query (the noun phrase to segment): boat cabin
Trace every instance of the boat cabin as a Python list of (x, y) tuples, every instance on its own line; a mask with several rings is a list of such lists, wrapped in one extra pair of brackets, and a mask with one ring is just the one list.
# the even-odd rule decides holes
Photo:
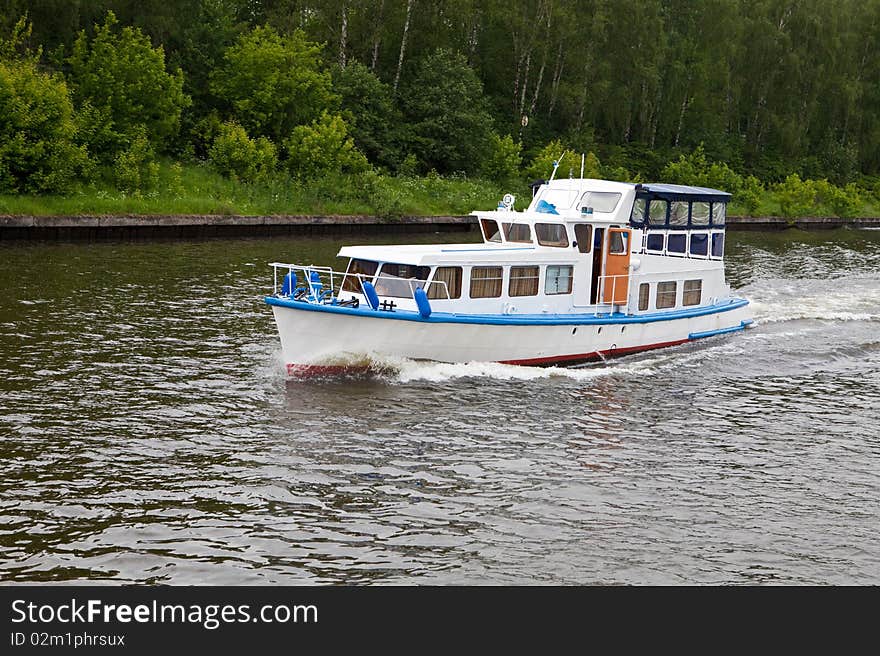
[(338, 255), (350, 259), (338, 298), (365, 300), (362, 282), (369, 281), (385, 306), (417, 310), (414, 289), (423, 288), (434, 311), (462, 314), (549, 315), (592, 313), (597, 315), (666, 313), (715, 303), (729, 296), (723, 266), (726, 208), (731, 196), (719, 190), (668, 184), (633, 184), (591, 179), (568, 179), (539, 184), (526, 210), (515, 211), (513, 198), (508, 194), (495, 211), (474, 211), (484, 243), (480, 244), (343, 247)]

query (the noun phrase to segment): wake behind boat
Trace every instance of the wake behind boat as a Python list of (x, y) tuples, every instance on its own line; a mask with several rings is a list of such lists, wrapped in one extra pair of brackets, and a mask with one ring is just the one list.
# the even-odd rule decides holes
[(288, 372), (315, 370), (365, 358), (401, 357), (444, 362), (486, 361), (524, 365), (574, 365), (597, 359), (653, 349), (742, 330), (752, 323), (747, 300), (733, 296), (724, 274), (725, 217), (730, 195), (714, 189), (666, 184), (635, 184), (589, 179), (552, 180), (538, 184), (526, 211), (514, 211), (514, 198), (508, 194), (494, 211), (476, 211), (483, 244), (359, 246), (342, 247), (338, 255), (349, 259), (345, 272), (312, 265), (275, 263), (275, 292), (264, 299), (273, 309)]

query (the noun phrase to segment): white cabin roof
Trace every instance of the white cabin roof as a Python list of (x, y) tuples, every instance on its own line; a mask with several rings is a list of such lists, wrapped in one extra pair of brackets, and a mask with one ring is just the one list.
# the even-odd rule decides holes
[(462, 244), (406, 245), (378, 245), (342, 247), (338, 253), (338, 257), (344, 257), (417, 266), (428, 266), (475, 263), (482, 264), (500, 264), (521, 262), (538, 264), (545, 262), (558, 263), (562, 264), (576, 260), (577, 253), (576, 249), (542, 247), (528, 244), (504, 243), (466, 243)]

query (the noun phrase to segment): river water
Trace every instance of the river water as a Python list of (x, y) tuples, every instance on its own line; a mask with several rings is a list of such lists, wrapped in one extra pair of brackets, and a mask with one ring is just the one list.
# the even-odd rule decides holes
[[(369, 239), (259, 239), (83, 244), (2, 244), (0, 248), (0, 576), (3, 581), (147, 582), (184, 584), (350, 583), (465, 584), (880, 584), (880, 231), (729, 233), (727, 271), (734, 288), (752, 300), (757, 326), (744, 333), (575, 369), (538, 369), (488, 364), (385, 363), (383, 373), (367, 377), (299, 381), (286, 379), (270, 310), (261, 300), (271, 284), (270, 260), (331, 263), (339, 244)], [(396, 242), (476, 239), (475, 234), (389, 237)]]

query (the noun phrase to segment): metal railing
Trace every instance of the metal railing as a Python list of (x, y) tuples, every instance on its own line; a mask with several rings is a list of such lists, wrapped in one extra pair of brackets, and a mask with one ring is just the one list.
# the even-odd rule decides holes
[(431, 281), (414, 278), (402, 278), (394, 276), (383, 275), (380, 273), (372, 282), (379, 296), (385, 296), (393, 298), (414, 298), (415, 289), (422, 288), (430, 298), (430, 288), (437, 285), (445, 295), (445, 300), (451, 300), (446, 281)]
[[(295, 274), (295, 284), (291, 286), (291, 292), (298, 288), (307, 290), (310, 294), (314, 294), (317, 289), (326, 290), (331, 290), (334, 296), (338, 295), (339, 289), (346, 274), (336, 271), (329, 267), (313, 265), (300, 265), (274, 262), (269, 265), (273, 267), (273, 295), (279, 295), (279, 270), (287, 272), (280, 277), (283, 282), (287, 274)], [(318, 281), (312, 281), (313, 273), (318, 273)], [(300, 274), (303, 279), (300, 281)]]
[[(598, 277), (598, 289), (597, 293), (595, 314), (608, 313), (613, 313), (615, 306), (623, 306), (623, 311), (627, 313), (628, 309), (629, 286), (631, 282), (635, 284), (633, 279), (640, 274), (617, 274), (613, 275), (602, 275)], [(608, 286), (609, 282), (611, 286), (609, 291)]]
[[(630, 299), (633, 294), (633, 289), (646, 282), (678, 282), (679, 280), (696, 278), (705, 279), (704, 275), (709, 271), (677, 270), (678, 271), (662, 271), (646, 273), (634, 273), (598, 276), (598, 289), (595, 306), (594, 314), (609, 314), (614, 312), (616, 306), (622, 313), (630, 313)], [(607, 295), (611, 300), (607, 302), (606, 297)], [(636, 298), (636, 309), (639, 301)], [(612, 286), (608, 289), (609, 283)]]
[[(370, 274), (340, 272), (328, 267), (313, 265), (302, 265), (272, 262), (273, 272), (273, 294), (279, 297), (283, 288), (283, 282), (288, 274), (294, 274), (294, 282), (287, 291), (292, 297), (297, 290), (301, 292), (297, 300), (315, 303), (332, 302), (341, 295), (346, 278), (353, 278), (358, 281), (359, 293), (366, 296), (363, 286), (365, 282), (370, 282), (375, 286), (378, 295), (393, 298), (414, 298), (416, 288), (423, 288), (429, 296), (431, 286), (439, 286), (445, 295), (445, 300), (451, 300), (447, 283), (443, 281), (429, 281), (412, 278), (403, 278)], [(408, 291), (408, 295), (391, 293), (380, 286), (389, 285), (402, 287)], [(313, 273), (317, 273), (318, 280), (313, 280)]]

